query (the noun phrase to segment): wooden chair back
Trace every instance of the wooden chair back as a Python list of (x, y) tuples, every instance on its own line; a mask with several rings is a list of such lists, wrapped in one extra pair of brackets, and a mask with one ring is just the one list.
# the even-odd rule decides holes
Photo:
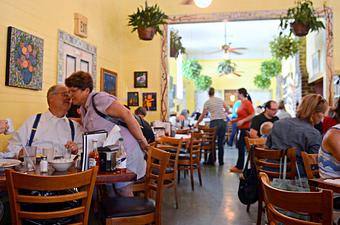
[(165, 136), (161, 137), (157, 141), (156, 147), (163, 150), (168, 152), (171, 153), (168, 167), (170, 167), (174, 169), (174, 173), (176, 173), (178, 166), (178, 159), (182, 146), (182, 139), (177, 139), (173, 137)]
[[(282, 157), (282, 167), (283, 165), (283, 160), (284, 152), (283, 150), (269, 149), (255, 146), (254, 153), (254, 160), (256, 168), (258, 172), (265, 172), (271, 178), (275, 178), (280, 176), (280, 160)], [(290, 179), (294, 179), (296, 175), (296, 149), (294, 148), (289, 148), (287, 151), (287, 169), (286, 178)]]
[[(6, 170), (6, 179), (10, 203), (12, 224), (22, 225), (23, 219), (45, 219), (60, 218), (78, 215), (80, 221), (76, 224), (88, 224), (88, 219), (90, 206), (97, 173), (99, 167), (95, 167), (84, 172), (57, 176), (42, 176), (19, 173), (12, 170)], [(74, 201), (76, 200), (81, 200), (81, 204), (73, 208), (60, 210), (60, 211), (45, 212), (39, 211), (27, 211), (21, 206), (24, 204), (47, 204), (60, 203)], [(30, 191), (59, 191), (78, 188), (78, 192), (72, 193), (68, 193), (64, 195), (50, 196), (32, 196)]]
[(246, 148), (248, 152), (249, 152), (251, 145), (254, 145), (260, 147), (264, 147), (264, 146), (266, 142), (266, 138), (255, 138), (245, 137)]
[(202, 149), (205, 150), (210, 151), (215, 150), (216, 132), (216, 128), (201, 127), (201, 129), (199, 126), (199, 131), (201, 131), (203, 132), (202, 141), (203, 142)]
[(191, 135), (191, 137), (189, 147), (190, 160), (191, 162), (196, 161), (200, 161), (200, 157), (201, 151), (202, 142), (203, 134), (200, 132), (193, 132)]
[(169, 163), (170, 157), (170, 153), (154, 147), (149, 147), (148, 152), (147, 166), (147, 170), (145, 179), (145, 183), (146, 197), (155, 199), (156, 204), (155, 211), (155, 223), (160, 225), (161, 221), (161, 209), (163, 194), (162, 195), (164, 184), (164, 177), (166, 168)]
[(301, 158), (302, 156), (304, 166), (307, 176), (308, 179), (318, 178), (320, 177), (319, 173), (318, 158), (318, 154), (309, 154), (303, 151), (301, 153)]
[[(269, 224), (274, 225), (278, 224), (293, 225), (332, 225), (333, 191), (329, 190), (323, 190), (319, 192), (296, 192), (286, 191), (275, 188), (271, 186), (269, 178), (267, 174), (261, 172), (259, 176), (260, 176), (261, 183), (264, 194), (264, 200), (266, 204), (267, 215)], [(302, 213), (306, 213), (312, 217), (314, 221), (307, 221), (293, 218), (286, 215), (282, 213), (282, 210), (286, 210), (291, 212)], [(282, 209), (279, 212), (278, 208)]]
[(176, 134), (188, 134), (192, 131), (188, 128), (186, 129), (180, 129), (176, 130)]

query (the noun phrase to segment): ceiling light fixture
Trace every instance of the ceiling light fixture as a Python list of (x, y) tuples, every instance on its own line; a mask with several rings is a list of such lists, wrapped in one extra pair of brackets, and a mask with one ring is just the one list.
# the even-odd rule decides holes
[(200, 8), (206, 8), (211, 4), (212, 0), (194, 0), (195, 5)]

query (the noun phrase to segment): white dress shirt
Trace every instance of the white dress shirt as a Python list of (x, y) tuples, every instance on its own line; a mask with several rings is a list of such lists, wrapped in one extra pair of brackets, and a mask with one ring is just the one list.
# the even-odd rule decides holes
[[(71, 130), (68, 118), (65, 117), (59, 118), (55, 116), (49, 111), (42, 114), (31, 146), (35, 146), (39, 148), (52, 148), (56, 150), (56, 154), (59, 155), (63, 153), (59, 152), (66, 148), (62, 147), (69, 141), (73, 141), (72, 140)], [(17, 155), (22, 147), (27, 145), (30, 138), (33, 124), (37, 115), (33, 115), (27, 120), (23, 124), (17, 131), (15, 131), (11, 139), (9, 140), (8, 151), (15, 152)], [(77, 122), (73, 121), (74, 126), (75, 130), (74, 141), (79, 147), (82, 145), (82, 130), (80, 126)]]

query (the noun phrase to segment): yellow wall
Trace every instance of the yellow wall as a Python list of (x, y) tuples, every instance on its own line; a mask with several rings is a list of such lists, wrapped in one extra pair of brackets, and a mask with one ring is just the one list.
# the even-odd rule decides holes
[[(9, 117), (13, 118), (15, 128), (18, 128), (27, 117), (38, 112), (43, 112), (47, 110), (46, 95), (47, 89), (56, 83), (57, 79), (57, 58), (58, 36), (58, 28), (68, 33), (73, 34), (74, 24), (74, 13), (77, 12), (87, 16), (89, 21), (88, 32), (88, 38), (83, 40), (97, 46), (97, 80), (99, 80), (100, 67), (102, 67), (118, 72), (118, 96), (126, 95), (125, 88), (121, 88), (124, 78), (120, 71), (121, 59), (117, 53), (121, 52), (119, 29), (116, 24), (118, 20), (118, 10), (110, 0), (103, 1), (81, 0), (61, 0), (57, 1), (35, 0), (26, 1), (22, 0), (0, 0), (0, 66), (1, 70), (0, 83), (0, 118), (5, 118)], [(41, 91), (36, 91), (5, 86), (6, 51), (7, 31), (7, 26), (12, 26), (37, 36), (44, 40), (43, 75), (43, 86)], [(0, 150), (5, 145), (6, 140), (9, 136), (1, 136)], [(97, 91), (99, 88), (99, 82), (97, 82)]]

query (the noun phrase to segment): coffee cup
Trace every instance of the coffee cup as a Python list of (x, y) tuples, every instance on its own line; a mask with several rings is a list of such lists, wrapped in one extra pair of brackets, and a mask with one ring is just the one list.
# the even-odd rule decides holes
[(10, 134), (14, 132), (15, 130), (14, 131), (14, 126), (13, 122), (11, 118), (7, 118), (5, 119), (7, 122), (8, 128), (6, 129), (5, 134)]

